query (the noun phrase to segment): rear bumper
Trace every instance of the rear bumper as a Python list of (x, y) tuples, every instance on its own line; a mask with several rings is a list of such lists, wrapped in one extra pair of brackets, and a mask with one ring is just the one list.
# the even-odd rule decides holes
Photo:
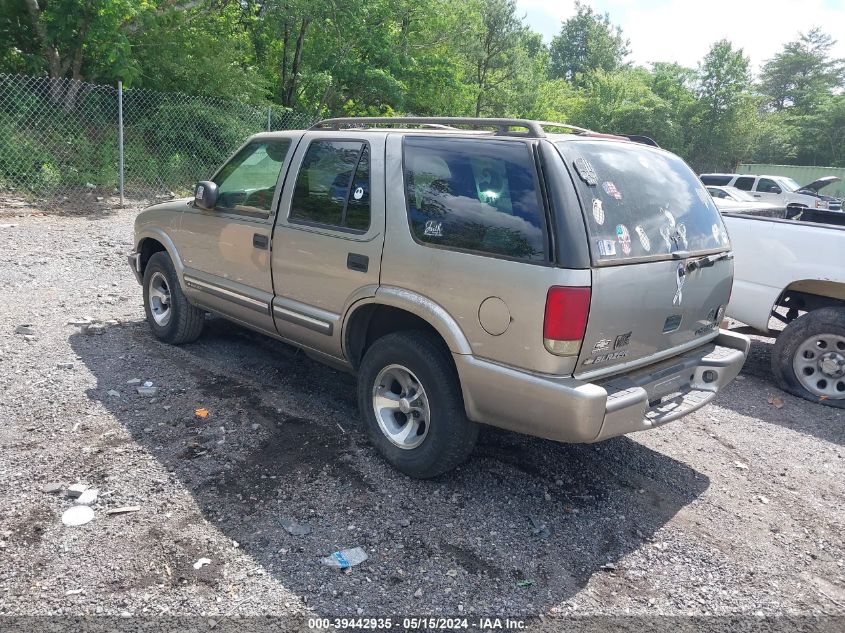
[(454, 355), (463, 390), (466, 410), (470, 419), (527, 434), (564, 442), (594, 442), (637, 431), (649, 429), (675, 420), (700, 408), (715, 398), (716, 394), (737, 376), (745, 361), (750, 345), (748, 337), (722, 330), (717, 338), (709, 343), (661, 362), (593, 383), (580, 381), (574, 378), (549, 377), (530, 373), (467, 355)]
[(128, 262), (133, 272), (138, 283), (142, 285), (143, 279), (140, 268), (140, 253), (133, 252), (127, 256)]

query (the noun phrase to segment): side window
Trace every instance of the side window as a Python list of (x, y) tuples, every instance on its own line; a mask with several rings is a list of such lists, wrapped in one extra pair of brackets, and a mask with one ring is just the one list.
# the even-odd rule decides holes
[(215, 210), (267, 217), (270, 212), (274, 194), (281, 169), (290, 146), (290, 139), (279, 139), (252, 142), (245, 146), (222, 168), (214, 179), (219, 188), (219, 195)]
[(718, 198), (723, 199), (727, 198), (727, 193), (719, 189), (712, 188), (708, 188), (708, 191), (714, 198)]
[(521, 142), (486, 140), (406, 137), (404, 143), (404, 180), (411, 229), (414, 236), (420, 242), (449, 248), (535, 261), (544, 261), (546, 257), (543, 205), (537, 187), (535, 169), (529, 146)]
[(359, 141), (333, 141), (315, 140), (309, 146), (297, 177), (290, 212), (290, 220), (310, 224), (324, 225), (365, 232), (370, 226), (370, 187), (369, 148), (366, 143)]
[(733, 186), (741, 190), (747, 191), (751, 191), (755, 181), (755, 177), (751, 176), (752, 177), (739, 177), (736, 181)]
[(760, 192), (769, 193), (780, 193), (780, 189), (776, 183), (772, 179), (762, 178), (757, 182), (756, 191)]

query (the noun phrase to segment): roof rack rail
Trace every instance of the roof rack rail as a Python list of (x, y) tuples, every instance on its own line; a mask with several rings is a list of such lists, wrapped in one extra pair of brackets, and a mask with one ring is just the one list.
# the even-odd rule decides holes
[[(495, 134), (506, 136), (518, 136), (534, 138), (542, 138), (546, 136), (543, 127), (556, 127), (569, 129), (579, 133), (593, 133), (592, 131), (565, 123), (535, 121), (526, 119), (510, 118), (437, 117), (345, 117), (327, 119), (317, 122), (309, 130), (338, 130), (346, 128), (356, 128), (380, 125), (406, 125), (447, 129), (456, 129), (460, 126), (481, 130), (493, 128)], [(512, 128), (523, 128), (525, 132), (516, 131)]]
[[(461, 127), (479, 130), (492, 130), (495, 135), (504, 136), (515, 136), (533, 138), (546, 138), (545, 128), (563, 128), (582, 135), (624, 140), (660, 147), (653, 139), (640, 135), (623, 135), (599, 133), (589, 129), (561, 122), (539, 121), (515, 118), (434, 117), (344, 117), (326, 119), (311, 125), (310, 130), (330, 130), (353, 129), (380, 125), (403, 126), (412, 126), (459, 131)], [(513, 130), (520, 127), (524, 132)]]

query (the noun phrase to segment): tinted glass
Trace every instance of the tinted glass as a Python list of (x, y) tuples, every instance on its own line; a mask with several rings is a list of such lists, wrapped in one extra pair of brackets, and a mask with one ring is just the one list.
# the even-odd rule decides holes
[[(665, 255), (678, 251), (693, 252), (727, 247), (728, 243), (727, 233), (712, 198), (701, 182), (684, 162), (674, 154), (637, 144), (600, 141), (571, 141), (557, 143), (569, 165), (578, 160), (582, 169), (573, 169), (573, 174), (585, 211), (593, 256), (596, 261), (608, 262)], [(594, 177), (581, 177), (582, 173)]]
[(728, 184), (731, 180), (733, 176), (703, 175), (700, 178), (702, 182), (706, 185), (723, 186)]
[(755, 179), (754, 177), (739, 177), (736, 181), (733, 186), (738, 189), (745, 191), (749, 191), (752, 189)]
[(719, 198), (721, 199), (728, 198), (728, 194), (722, 190), (716, 188), (712, 188), (708, 187), (708, 192), (715, 198)]
[(290, 214), (291, 220), (346, 228), (363, 231), (369, 227), (370, 214), (369, 152), (365, 143), (357, 141), (313, 141), (308, 148), (296, 181)]
[(286, 139), (268, 141), (256, 141), (245, 146), (223, 167), (214, 179), (219, 188), (219, 196), (215, 209), (223, 211), (227, 210), (242, 213), (268, 215), (271, 209), (273, 197), (281, 169), (290, 146), (290, 140)]
[(421, 242), (452, 248), (527, 260), (545, 261), (544, 211), (536, 185), (536, 175), (529, 147), (525, 143), (504, 141), (407, 137), (404, 143), (404, 178), (412, 233)]
[(756, 191), (760, 192), (771, 193), (776, 193), (781, 190), (776, 183), (772, 179), (761, 178), (758, 182), (756, 186)]

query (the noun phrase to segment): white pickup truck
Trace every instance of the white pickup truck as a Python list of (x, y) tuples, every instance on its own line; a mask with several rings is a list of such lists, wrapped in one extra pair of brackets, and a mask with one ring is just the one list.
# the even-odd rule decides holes
[[(839, 408), (845, 408), (845, 214), (823, 210), (790, 208), (723, 213), (735, 255), (735, 279), (727, 315), (777, 339), (772, 352), (772, 371), (779, 386), (792, 394)], [(769, 327), (772, 317), (786, 325), (782, 332)]]

